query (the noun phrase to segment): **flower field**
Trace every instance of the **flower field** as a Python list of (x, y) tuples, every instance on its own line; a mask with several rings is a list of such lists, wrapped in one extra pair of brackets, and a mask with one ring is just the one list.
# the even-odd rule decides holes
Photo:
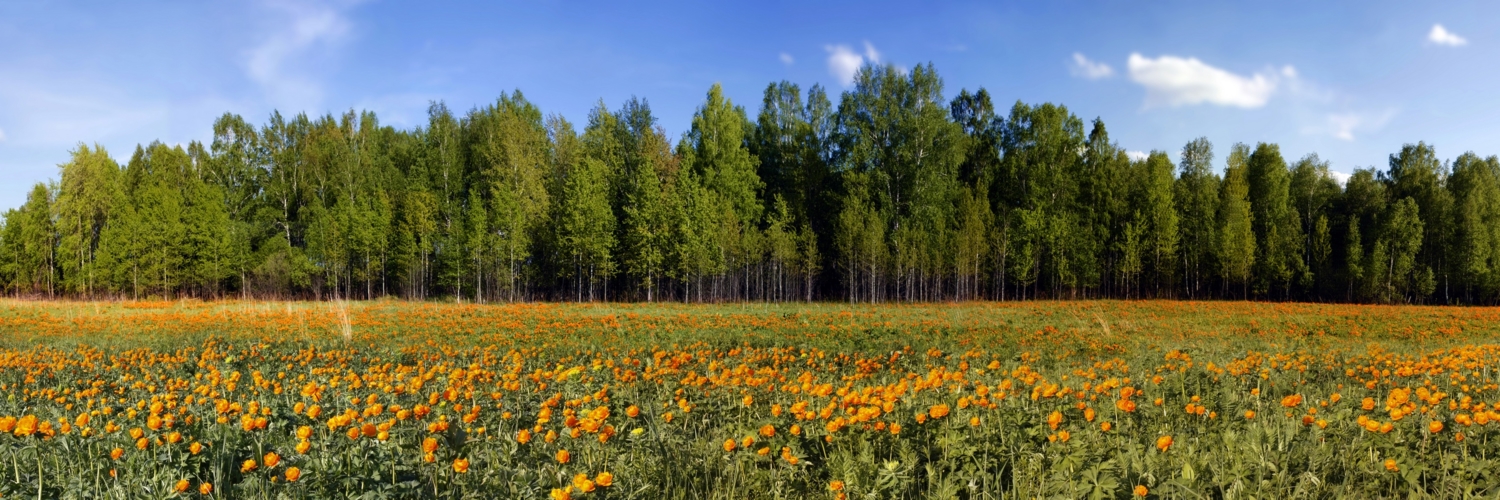
[(357, 303), (188, 302), (116, 303), (3, 301), (0, 309), (0, 494), (7, 498), (1014, 498), (1492, 497), (1500, 493), (1499, 308), (1470, 308), (1147, 301), (1108, 301), (886, 305), (808, 304), (462, 305), (384, 301)]

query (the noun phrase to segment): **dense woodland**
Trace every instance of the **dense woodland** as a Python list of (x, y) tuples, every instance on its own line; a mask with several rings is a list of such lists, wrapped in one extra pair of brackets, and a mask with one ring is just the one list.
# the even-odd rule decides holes
[(579, 128), (560, 116), (545, 114), (517, 91), (460, 115), (435, 102), (425, 128), (394, 130), (369, 112), (319, 117), (273, 115), (259, 128), (230, 113), (215, 121), (211, 144), (139, 146), (123, 166), (101, 147), (78, 146), (54, 183), (35, 185), (23, 206), (5, 212), (0, 237), (0, 287), (15, 296), (88, 298), (203, 297), (407, 298), (470, 301), (564, 300), (723, 301), (847, 300), (864, 302), (989, 299), (1140, 297), (1493, 304), (1500, 298), (1500, 159), (1467, 153), (1444, 162), (1428, 144), (1407, 145), (1391, 156), (1387, 170), (1359, 170), (1341, 187), (1315, 153), (1289, 162), (1276, 144), (1234, 144), (1225, 152), (1201, 138), (1183, 146), (1176, 165), (1164, 151), (1134, 160), (1110, 138), (1101, 119), (1086, 123), (1060, 104), (1016, 105), (999, 114), (984, 88), (945, 99), (941, 79), (930, 65), (909, 69), (869, 66), (834, 103), (824, 88), (770, 84), (754, 119), (714, 86), (676, 143), (660, 128), (645, 99), (630, 99), (613, 112), (601, 101)]

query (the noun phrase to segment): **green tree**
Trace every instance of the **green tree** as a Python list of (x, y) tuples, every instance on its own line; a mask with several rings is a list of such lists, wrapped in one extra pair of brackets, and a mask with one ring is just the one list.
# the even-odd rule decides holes
[(1181, 236), (1179, 240), (1185, 291), (1188, 297), (1195, 298), (1204, 292), (1205, 281), (1212, 275), (1213, 250), (1217, 232), (1217, 213), (1220, 180), (1212, 167), (1214, 155), (1211, 142), (1203, 136), (1184, 145), (1181, 152), (1179, 165), (1180, 173), (1175, 186), (1175, 199), (1179, 215)]
[(1220, 196), (1219, 201), (1215, 251), (1219, 267), (1219, 274), (1223, 279), (1226, 287), (1238, 284), (1245, 286), (1247, 297), (1250, 277), (1257, 258), (1257, 236), (1253, 229), (1255, 215), (1252, 213), (1247, 175), (1248, 161), (1251, 155), (1248, 147), (1243, 144), (1236, 144), (1229, 155), (1223, 180), (1219, 190)]
[(53, 206), (58, 234), (58, 263), (62, 287), (65, 292), (92, 297), (104, 273), (98, 268), (100, 240), (112, 214), (124, 201), (120, 168), (101, 146), (90, 147), (81, 144), (71, 154), (70, 161), (60, 165), (60, 180), (56, 202)]
[(1304, 271), (1302, 256), (1303, 240), (1299, 216), (1290, 196), (1290, 173), (1277, 145), (1259, 143), (1247, 161), (1246, 176), (1249, 187), (1249, 198), (1254, 216), (1252, 223), (1256, 235), (1257, 249), (1254, 286), (1257, 293), (1270, 293), (1275, 286), (1284, 289), (1284, 297), (1290, 298), (1292, 286)]

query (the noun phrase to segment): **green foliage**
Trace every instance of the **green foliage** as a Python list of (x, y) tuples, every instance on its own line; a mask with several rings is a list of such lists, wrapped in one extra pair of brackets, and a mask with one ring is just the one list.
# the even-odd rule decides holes
[(868, 65), (834, 103), (822, 86), (769, 83), (754, 119), (714, 83), (674, 144), (644, 99), (632, 97), (613, 110), (598, 102), (580, 133), (515, 90), (461, 114), (433, 101), (423, 125), (402, 131), (382, 124), (373, 113), (271, 115), (261, 127), (228, 112), (213, 121), (211, 143), (141, 145), (123, 167), (98, 146), (79, 145), (60, 168), (58, 183), (36, 187), (23, 206), (5, 212), (0, 227), (0, 289), (14, 295), (79, 297), (289, 297), (446, 299), (455, 301), (594, 300), (766, 301), (840, 299), (854, 301), (1122, 297), (1164, 297), (1467, 303), (1500, 302), (1500, 160), (1467, 152), (1448, 164), (1426, 143), (1407, 144), (1391, 157), (1387, 171), (1359, 170), (1341, 186), (1328, 163), (1310, 152), (1289, 166), (1277, 144), (1234, 145), (1217, 174), (1213, 145), (1203, 137), (1183, 145), (1176, 166), (1164, 151), (1135, 156), (1112, 139), (1102, 118), (1086, 122), (1059, 103), (1017, 103), (1001, 114), (984, 87), (945, 98), (943, 80), (930, 63), (913, 68)]

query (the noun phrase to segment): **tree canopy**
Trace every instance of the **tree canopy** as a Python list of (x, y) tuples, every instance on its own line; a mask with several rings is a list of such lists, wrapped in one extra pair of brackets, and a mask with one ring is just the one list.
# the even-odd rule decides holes
[(1156, 297), (1490, 304), (1500, 301), (1500, 160), (1468, 152), (1448, 162), (1422, 141), (1391, 154), (1387, 170), (1359, 169), (1342, 185), (1313, 152), (1291, 162), (1276, 143), (1232, 144), (1220, 164), (1207, 138), (1184, 144), (1175, 164), (1164, 150), (1133, 156), (1111, 139), (1103, 119), (1084, 120), (1059, 103), (1018, 103), (999, 113), (987, 89), (961, 90), (950, 101), (934, 66), (866, 66), (835, 100), (824, 88), (771, 83), (754, 117), (713, 84), (680, 137), (661, 129), (647, 99), (632, 98), (613, 110), (600, 101), (581, 127), (545, 112), (516, 90), (462, 114), (432, 102), (425, 125), (406, 130), (385, 126), (369, 111), (315, 117), (274, 113), (259, 127), (232, 113), (213, 121), (211, 143), (140, 145), (122, 164), (101, 147), (79, 144), (54, 181), (34, 186), (23, 205), (4, 212), (0, 227), (0, 288), (10, 295), (93, 298), (195, 297), (438, 298), (465, 301), (566, 300), (807, 300), (890, 301), (1118, 297)]

